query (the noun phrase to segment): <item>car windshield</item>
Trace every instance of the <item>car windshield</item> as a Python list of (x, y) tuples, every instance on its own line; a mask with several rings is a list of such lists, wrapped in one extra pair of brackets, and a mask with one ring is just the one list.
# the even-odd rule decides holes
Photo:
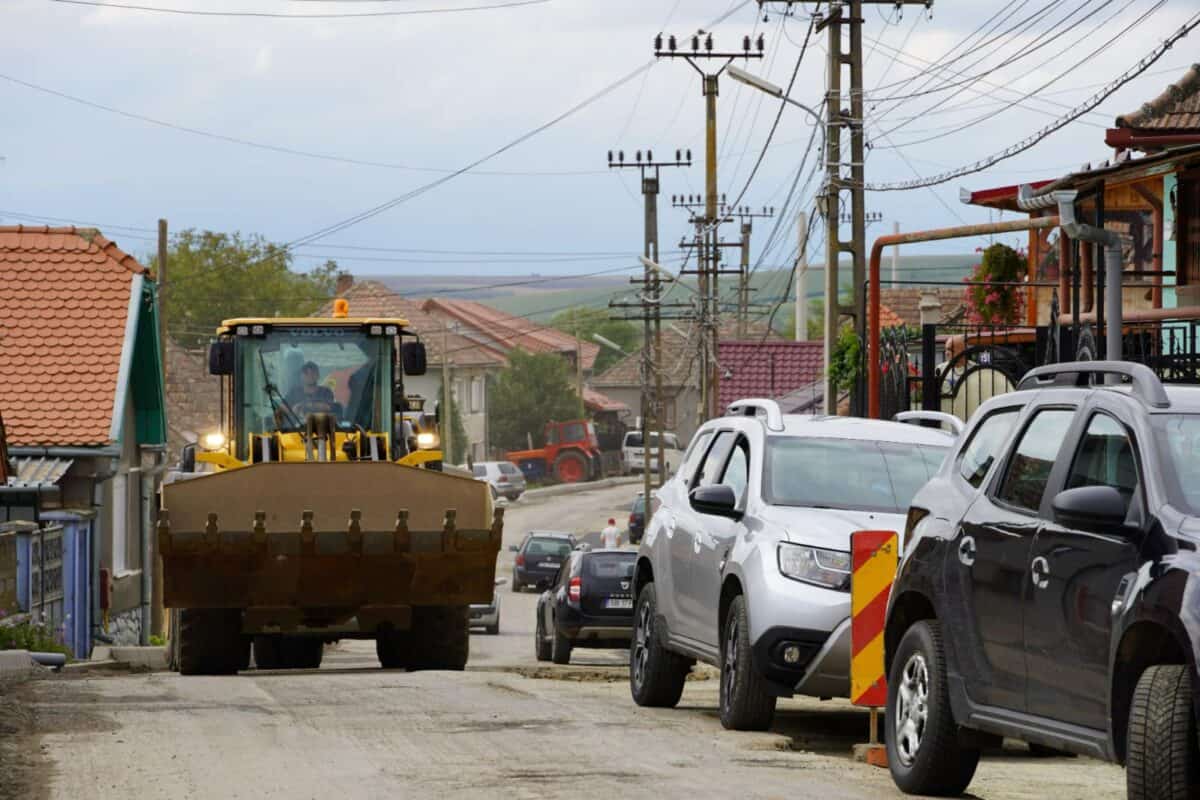
[(770, 503), (778, 505), (844, 509), (896, 513), (905, 511), (917, 490), (935, 474), (948, 449), (924, 444), (906, 444), (847, 439), (785, 437), (773, 437), (768, 446), (764, 478), (764, 498)]
[(390, 342), (386, 337), (370, 336), (357, 329), (342, 327), (298, 327), (275, 329), (261, 337), (238, 337), (241, 378), (237, 403), (243, 431), (256, 433), (303, 428), (307, 413), (331, 412), (340, 426), (359, 426), (367, 430), (382, 430), (388, 410), (381, 406), (391, 392), (381, 390), (390, 382)]
[(637, 554), (633, 552), (620, 552), (616, 553), (594, 553), (585, 559), (585, 571), (590, 577), (614, 579), (625, 579), (632, 578)]
[(631, 512), (636, 513), (640, 513), (644, 511), (645, 503), (644, 497), (638, 496), (633, 502)]
[(569, 555), (573, 548), (570, 542), (558, 539), (538, 538), (533, 538), (526, 544), (525, 555), (535, 557), (544, 557), (565, 558)]
[(1200, 415), (1169, 414), (1152, 416), (1152, 423), (1160, 452), (1164, 454), (1163, 474), (1168, 495), (1172, 504), (1188, 514), (1200, 516)]

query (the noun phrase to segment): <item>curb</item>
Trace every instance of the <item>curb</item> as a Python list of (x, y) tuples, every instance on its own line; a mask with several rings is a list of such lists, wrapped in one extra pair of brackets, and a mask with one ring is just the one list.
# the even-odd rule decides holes
[(28, 651), (20, 650), (6, 650), (0, 652), (0, 678), (24, 678), (43, 670), (32, 658)]
[(111, 646), (109, 656), (115, 662), (137, 669), (145, 669), (153, 671), (166, 671), (168, 667), (167, 650), (165, 646)]
[(639, 476), (626, 476), (609, 478), (596, 481), (557, 485), (528, 490), (522, 495), (522, 499), (527, 498), (534, 499), (579, 493), (625, 485), (641, 484), (643, 479)]

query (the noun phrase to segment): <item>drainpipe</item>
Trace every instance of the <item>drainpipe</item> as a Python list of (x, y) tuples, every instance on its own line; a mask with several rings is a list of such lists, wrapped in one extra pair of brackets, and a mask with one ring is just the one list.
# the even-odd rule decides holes
[(1055, 191), (1053, 195), (1059, 207), (1059, 214), (1064, 231), (1072, 238), (1098, 244), (1104, 247), (1105, 265), (1105, 293), (1104, 302), (1106, 341), (1105, 360), (1120, 361), (1123, 355), (1122, 346), (1122, 245), (1125, 241), (1125, 237), (1115, 232), (1078, 222), (1075, 213), (1076, 191)]
[(877, 419), (880, 413), (880, 308), (881, 304), (880, 287), (880, 266), (882, 253), (885, 247), (924, 242), (977, 236), (998, 233), (1047, 229), (1059, 226), (1059, 216), (1042, 217), (912, 232), (882, 236), (876, 239), (872, 248), (869, 267), (868, 333), (868, 416)]

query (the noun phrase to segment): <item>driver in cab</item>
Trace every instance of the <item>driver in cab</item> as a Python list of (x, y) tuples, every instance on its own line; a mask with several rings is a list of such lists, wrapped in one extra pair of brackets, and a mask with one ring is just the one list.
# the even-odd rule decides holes
[(303, 416), (312, 413), (327, 413), (334, 410), (335, 398), (333, 392), (327, 387), (319, 384), (320, 372), (318, 365), (314, 362), (308, 361), (302, 366), (300, 374), (301, 382), (288, 395), (285, 400), (288, 406), (297, 414)]

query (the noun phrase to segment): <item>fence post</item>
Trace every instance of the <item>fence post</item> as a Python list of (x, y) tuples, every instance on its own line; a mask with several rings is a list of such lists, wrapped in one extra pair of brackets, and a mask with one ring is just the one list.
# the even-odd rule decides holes
[(936, 368), (936, 324), (923, 324), (922, 329), (922, 354), (921, 369), (922, 391), (922, 409), (926, 411), (940, 411), (939, 389)]

